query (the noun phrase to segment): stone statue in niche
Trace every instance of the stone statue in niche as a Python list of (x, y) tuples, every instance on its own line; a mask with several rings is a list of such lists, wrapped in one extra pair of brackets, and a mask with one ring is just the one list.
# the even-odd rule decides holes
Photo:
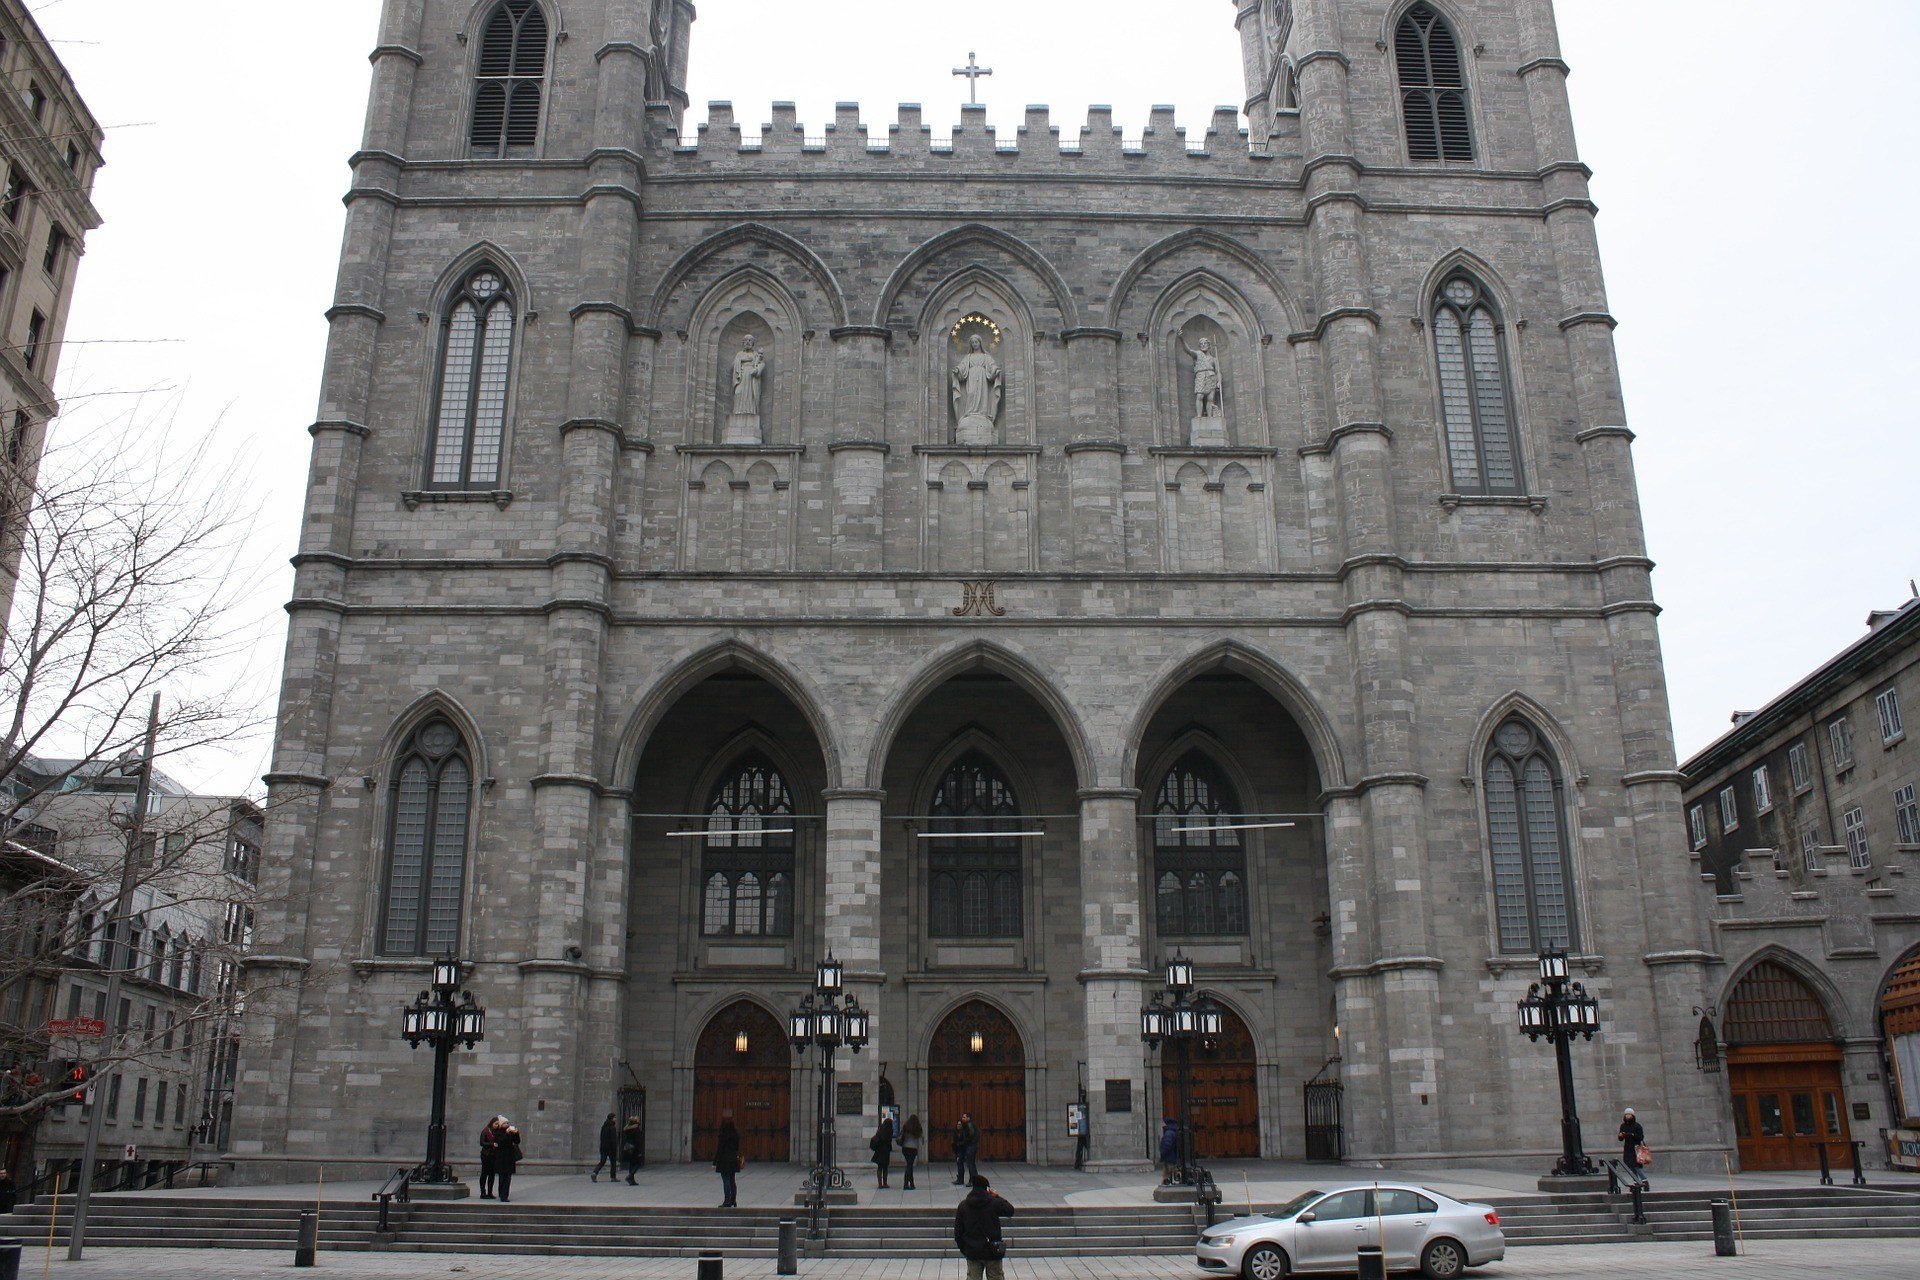
[(1190, 346), (1182, 334), (1181, 345), (1193, 362), (1193, 390), (1194, 414), (1190, 424), (1190, 443), (1197, 447), (1224, 446), (1228, 443), (1224, 410), (1224, 385), (1221, 366), (1211, 337), (1200, 337), (1197, 348)]
[(732, 364), (733, 404), (723, 432), (722, 443), (730, 445), (755, 445), (763, 443), (761, 406), (763, 386), (767, 369), (767, 359), (759, 349), (756, 338), (748, 336)]
[(951, 379), (951, 396), (957, 421), (955, 443), (966, 445), (991, 445), (997, 443), (997, 421), (1004, 396), (1004, 378), (1001, 366), (987, 350), (983, 338), (977, 333), (970, 337), (968, 353), (955, 364)]

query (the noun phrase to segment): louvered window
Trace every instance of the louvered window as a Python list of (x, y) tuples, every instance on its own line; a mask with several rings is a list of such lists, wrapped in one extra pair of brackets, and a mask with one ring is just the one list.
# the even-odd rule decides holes
[(502, 157), (529, 152), (537, 143), (549, 45), (548, 20), (535, 0), (502, 0), (488, 19), (482, 34), (470, 138), (471, 154), (478, 157)]
[(1415, 161), (1470, 161), (1474, 159), (1462, 58), (1457, 38), (1447, 22), (1432, 6), (1420, 2), (1407, 11), (1397, 28), (1395, 46), (1397, 69), (1410, 158)]
[(433, 434), (429, 454), (428, 486), (438, 488), (490, 488), (499, 484), (515, 330), (515, 305), (501, 272), (484, 265), (471, 274), (447, 311), (443, 329), (443, 352)]
[(1232, 828), (1242, 824), (1237, 796), (1212, 763), (1197, 753), (1186, 756), (1168, 772), (1156, 795), (1154, 806), (1157, 932), (1163, 937), (1246, 936), (1248, 932), (1247, 861), (1243, 832)]
[(1505, 330), (1490, 294), (1472, 276), (1457, 274), (1444, 281), (1433, 302), (1433, 328), (1453, 491), (1462, 494), (1520, 494), (1524, 488), (1516, 444)]
[(1763, 960), (1752, 968), (1734, 987), (1723, 1023), (1726, 1042), (1732, 1046), (1827, 1041), (1834, 1038), (1833, 1026), (1821, 999), (1801, 978), (1773, 960)]
[(1525, 720), (1508, 719), (1494, 735), (1485, 764), (1487, 818), (1492, 850), (1495, 907), (1501, 952), (1531, 954), (1547, 949), (1573, 949), (1577, 939), (1570, 886), (1571, 876), (1565, 833), (1564, 797), (1559, 770), (1546, 744)]
[(458, 949), (472, 794), (471, 764), (464, 742), (452, 723), (436, 717), (420, 727), (404, 742), (391, 777), (387, 875), (381, 953), (396, 956), (440, 956)]
[(777, 768), (763, 756), (754, 753), (733, 764), (708, 801), (704, 858), (703, 933), (711, 937), (789, 937), (793, 930), (793, 890), (796, 835), (795, 809), (787, 783)]
[(930, 934), (937, 938), (1019, 938), (1022, 934), (1022, 851), (1018, 832), (1020, 807), (1015, 793), (1000, 771), (982, 755), (969, 753), (947, 772), (936, 790), (928, 823)]

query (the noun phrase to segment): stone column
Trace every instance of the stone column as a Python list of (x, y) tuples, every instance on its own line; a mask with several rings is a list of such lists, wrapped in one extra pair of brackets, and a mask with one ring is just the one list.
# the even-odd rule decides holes
[(1120, 332), (1102, 328), (1076, 328), (1063, 334), (1068, 356), (1073, 442), (1066, 447), (1074, 550), (1073, 567), (1080, 570), (1117, 570), (1125, 568), (1124, 518), (1122, 500), (1122, 469), (1127, 447), (1123, 442), (1118, 407)]
[(843, 1050), (838, 1056), (836, 1081), (862, 1086), (863, 1110), (862, 1117), (836, 1116), (836, 1135), (839, 1164), (851, 1172), (867, 1157), (866, 1143), (877, 1120), (879, 1061), (896, 1059), (907, 1042), (903, 1028), (887, 1026), (878, 1015), (885, 981), (880, 949), (881, 913), (883, 909), (881, 859), (881, 816), (885, 793), (877, 790), (840, 789), (824, 791), (825, 819), (823, 934), (827, 950), (844, 965), (846, 990), (873, 1014), (871, 1046), (859, 1056)]
[[(1159, 1105), (1157, 1082), (1148, 1079), (1139, 1026), (1148, 974), (1143, 966), (1141, 893), (1138, 854), (1138, 790), (1113, 788), (1080, 791), (1080, 870), (1083, 907), (1083, 966), (1079, 976), (1085, 993), (1085, 1053), (1091, 1138), (1089, 1163), (1102, 1167), (1141, 1167), (1148, 1161), (1142, 1119)], [(1133, 1100), (1131, 1112), (1108, 1114), (1105, 1101), (1110, 1082), (1125, 1082)]]
[(836, 441), (830, 446), (833, 489), (833, 561), (837, 570), (878, 573), (884, 566), (884, 481), (888, 447), (885, 417), (885, 387), (888, 329), (868, 326), (848, 326), (831, 330), (837, 358), (835, 371)]

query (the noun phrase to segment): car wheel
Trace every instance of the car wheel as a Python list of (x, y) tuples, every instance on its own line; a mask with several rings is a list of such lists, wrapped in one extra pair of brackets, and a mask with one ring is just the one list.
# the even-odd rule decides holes
[(1244, 1260), (1243, 1271), (1248, 1280), (1281, 1280), (1289, 1274), (1287, 1258), (1279, 1249), (1271, 1245), (1258, 1245), (1249, 1251)]
[(1421, 1259), (1422, 1274), (1429, 1280), (1455, 1280), (1463, 1274), (1466, 1268), (1466, 1257), (1463, 1247), (1452, 1240), (1442, 1239), (1431, 1242), (1423, 1252)]

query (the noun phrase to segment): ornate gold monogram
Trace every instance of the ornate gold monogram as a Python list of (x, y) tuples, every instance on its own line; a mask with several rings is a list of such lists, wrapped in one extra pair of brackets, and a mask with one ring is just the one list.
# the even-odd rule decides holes
[(1007, 611), (997, 603), (996, 594), (997, 584), (993, 581), (970, 581), (962, 584), (964, 595), (962, 604), (951, 611), (954, 617), (1004, 617)]

